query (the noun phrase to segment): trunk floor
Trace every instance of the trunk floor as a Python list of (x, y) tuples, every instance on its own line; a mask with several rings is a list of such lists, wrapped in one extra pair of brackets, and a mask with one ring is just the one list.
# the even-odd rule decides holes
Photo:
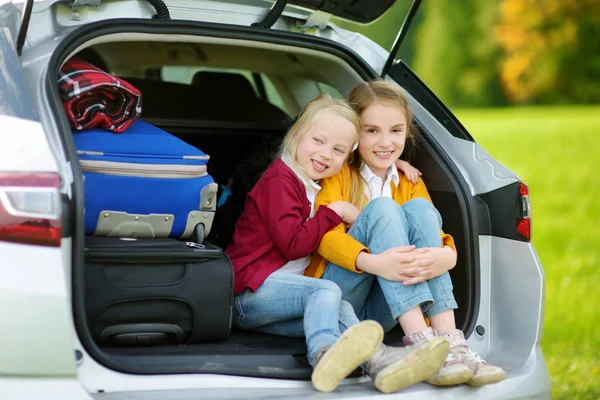
[[(220, 355), (224, 354), (231, 355), (305, 355), (307, 350), (304, 338), (294, 338), (257, 332), (236, 330), (234, 329), (228, 337), (222, 341), (177, 345), (127, 347), (123, 346), (116, 347), (102, 347), (105, 351), (120, 355), (157, 355)], [(402, 333), (398, 329), (386, 334), (384, 342), (389, 345), (402, 346)]]
[[(133, 347), (103, 347), (104, 355), (121, 371), (142, 374), (201, 373), (217, 373), (222, 374), (285, 379), (310, 379), (312, 369), (308, 363), (304, 338), (292, 338), (255, 332), (233, 330), (227, 339), (222, 341), (180, 345), (145, 346)], [(398, 329), (386, 335), (385, 343), (389, 345), (402, 345), (402, 332)], [(361, 371), (357, 370), (350, 376), (361, 376)]]
[(228, 354), (232, 355), (253, 354), (296, 354), (301, 355), (306, 353), (306, 347), (304, 338), (293, 338), (256, 332), (246, 331), (232, 330), (231, 334), (223, 341), (208, 342), (182, 345), (144, 346), (134, 347), (103, 347), (104, 350), (115, 354), (126, 355), (207, 355)]

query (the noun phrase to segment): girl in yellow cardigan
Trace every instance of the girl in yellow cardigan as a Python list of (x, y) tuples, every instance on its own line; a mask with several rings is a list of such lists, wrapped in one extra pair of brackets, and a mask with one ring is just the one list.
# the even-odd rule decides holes
[[(379, 80), (360, 84), (349, 94), (349, 101), (359, 114), (361, 122), (358, 147), (350, 164), (344, 166), (341, 172), (320, 182), (321, 190), (315, 202), (315, 208), (340, 200), (348, 201), (355, 205), (360, 213), (348, 231), (343, 223), (324, 235), (305, 275), (322, 278), (335, 282), (342, 290), (343, 298), (352, 304), (360, 320), (373, 319), (380, 322), (386, 332), (399, 323), (406, 335), (403, 342), (407, 345), (421, 344), (440, 335), (450, 342), (450, 352), (441, 370), (426, 381), (435, 385), (452, 385), (465, 383), (476, 386), (497, 382), (505, 378), (505, 373), (501, 368), (490, 365), (469, 348), (462, 332), (456, 328), (453, 309), (457, 308), (448, 271), (456, 265), (456, 250), (452, 236), (441, 231), (442, 221), (420, 177), (415, 184), (398, 172), (395, 161), (415, 139), (415, 131), (411, 128), (412, 114), (402, 90), (395, 84)], [(428, 327), (423, 314), (429, 318), (432, 326)]]

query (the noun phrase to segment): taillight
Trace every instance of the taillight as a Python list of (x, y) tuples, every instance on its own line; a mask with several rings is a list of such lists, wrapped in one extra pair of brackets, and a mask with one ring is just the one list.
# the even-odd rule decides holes
[(519, 198), (518, 196), (516, 211), (517, 209), (516, 224), (516, 229), (518, 234), (522, 235), (522, 239), (529, 241), (531, 240), (531, 226), (532, 222), (531, 217), (531, 207), (529, 197), (528, 188), (526, 184), (520, 183), (519, 190)]
[(60, 246), (61, 238), (61, 208), (59, 188), (60, 184), (60, 176), (55, 173), (0, 172), (0, 240), (5, 241), (39, 245), (48, 246)]

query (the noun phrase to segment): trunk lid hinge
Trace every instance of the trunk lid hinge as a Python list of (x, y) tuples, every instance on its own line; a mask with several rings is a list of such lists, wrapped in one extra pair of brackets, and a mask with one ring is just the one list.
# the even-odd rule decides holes
[(297, 25), (298, 29), (309, 29), (315, 27), (321, 30), (325, 29), (331, 17), (331, 14), (323, 11), (317, 10), (304, 22), (298, 20)]

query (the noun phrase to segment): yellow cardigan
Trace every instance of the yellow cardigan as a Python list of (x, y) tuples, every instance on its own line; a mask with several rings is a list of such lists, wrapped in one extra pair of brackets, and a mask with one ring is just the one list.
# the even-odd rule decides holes
[[(323, 274), (328, 261), (356, 273), (363, 273), (356, 269), (355, 261), (361, 251), (369, 251), (366, 247), (346, 233), (346, 225), (342, 223), (326, 233), (319, 244), (317, 251), (312, 254), (311, 262), (304, 274), (306, 276), (320, 278)], [(350, 201), (350, 167), (346, 164), (342, 169), (336, 176), (319, 181), (321, 188), (314, 205), (315, 211), (321, 205), (326, 205), (339, 200)], [(425, 185), (420, 178), (417, 184), (412, 183), (401, 173), (398, 187), (392, 183), (392, 198), (400, 205), (414, 198), (423, 198), (432, 202)], [(456, 253), (456, 248), (452, 236), (441, 231), (443, 245), (451, 246)]]

